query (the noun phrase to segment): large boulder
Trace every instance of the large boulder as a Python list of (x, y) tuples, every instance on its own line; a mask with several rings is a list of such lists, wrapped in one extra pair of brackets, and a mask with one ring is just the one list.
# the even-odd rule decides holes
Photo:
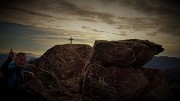
[(80, 86), (82, 91), (83, 99), (85, 101), (151, 101), (149, 100), (158, 101), (168, 101), (172, 96), (172, 92), (168, 87), (166, 82), (165, 77), (163, 72), (157, 69), (149, 69), (141, 67), (148, 62), (151, 58), (164, 50), (161, 45), (156, 44), (147, 40), (143, 40), (131, 39), (132, 40), (110, 41), (103, 41), (105, 40), (96, 41), (93, 47), (93, 50), (91, 58), (89, 62), (86, 66), (84, 70), (83, 76), (80, 82)]
[(153, 101), (151, 100), (156, 101), (175, 101), (171, 99), (173, 98), (173, 92), (171, 88), (168, 86), (167, 79), (166, 79), (164, 71), (158, 69), (146, 68), (141, 68), (141, 69), (146, 77), (148, 79), (149, 83), (144, 90), (144, 91), (139, 98), (139, 100), (144, 101)]
[(91, 62), (96, 61), (100, 61), (105, 65), (111, 65), (123, 67), (140, 67), (144, 65), (150, 60), (151, 60), (153, 56), (158, 54), (164, 50), (161, 45), (156, 44), (147, 40), (129, 39), (130, 40), (113, 41), (109, 41), (101, 40), (95, 41), (93, 53), (93, 55), (91, 59)]
[(149, 82), (147, 78), (144, 75), (142, 71), (136, 68), (121, 68), (114, 66), (107, 67), (103, 67), (102, 64), (98, 63), (96, 63), (88, 65), (85, 75), (83, 83), (81, 86), (82, 86), (83, 99), (86, 101), (121, 101), (135, 99), (137, 98), (138, 94), (142, 93), (144, 88), (146, 87)]
[[(79, 81), (81, 74), (86, 62), (89, 60), (92, 47), (88, 45), (80, 44), (65, 44), (63, 45), (56, 45), (53, 47), (49, 49), (39, 58), (35, 60), (29, 69), (35, 72), (37, 77), (38, 83), (42, 85), (49, 96), (50, 99), (53, 99), (53, 101), (57, 101), (62, 100), (60, 101), (66, 100), (79, 99), (81, 98), (79, 92)], [(32, 88), (35, 88), (34, 85), (31, 85)], [(39, 90), (40, 93), (43, 90)]]

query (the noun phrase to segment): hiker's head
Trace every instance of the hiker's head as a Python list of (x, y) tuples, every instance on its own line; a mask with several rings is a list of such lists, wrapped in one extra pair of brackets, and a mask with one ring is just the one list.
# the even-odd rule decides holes
[(20, 67), (24, 67), (26, 63), (26, 59), (27, 59), (26, 53), (20, 52), (16, 55), (15, 60), (16, 64)]

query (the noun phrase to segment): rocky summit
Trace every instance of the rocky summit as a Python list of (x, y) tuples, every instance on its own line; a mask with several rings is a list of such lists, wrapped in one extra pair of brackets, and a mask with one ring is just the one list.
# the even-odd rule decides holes
[(171, 100), (174, 95), (173, 91), (168, 85), (164, 76), (164, 72), (158, 69), (144, 68), (143, 65), (150, 61), (154, 55), (156, 55), (164, 51), (164, 49), (162, 46), (147, 40), (130, 39), (128, 40), (112, 41), (100, 40), (96, 40), (93, 47), (83, 44), (72, 44), (56, 45), (48, 50), (39, 58), (34, 61), (29, 67), (30, 70), (35, 72), (37, 76), (37, 79), (33, 81), (28, 83), (30, 87), (40, 94), (49, 101), (153, 101), (167, 101)]
[(158, 54), (164, 50), (161, 45), (156, 44), (147, 40), (129, 39), (131, 40), (111, 41), (106, 41), (102, 40), (96, 41), (93, 47), (92, 55), (89, 62), (86, 66), (80, 86), (82, 91), (83, 100), (86, 101), (153, 101), (169, 101), (172, 96), (172, 91), (167, 86), (164, 74), (162, 71), (154, 69), (143, 68), (142, 66), (152, 59), (153, 56)]
[[(30, 84), (29, 85), (38, 92), (39, 92), (49, 100), (54, 101), (66, 101), (68, 100), (75, 101), (74, 99), (78, 99), (76, 101), (80, 101), (81, 100), (81, 96), (79, 93), (79, 80), (81, 76), (82, 70), (84, 67), (86, 62), (89, 60), (92, 47), (88, 45), (80, 44), (72, 44), (74, 45), (69, 44), (66, 44), (62, 45), (56, 45), (48, 50), (39, 58), (35, 60), (33, 64), (29, 67), (30, 70), (35, 72), (37, 76), (37, 79), (38, 83)], [(36, 85), (43, 85), (38, 89), (34, 86)], [(47, 92), (42, 94), (42, 91)]]

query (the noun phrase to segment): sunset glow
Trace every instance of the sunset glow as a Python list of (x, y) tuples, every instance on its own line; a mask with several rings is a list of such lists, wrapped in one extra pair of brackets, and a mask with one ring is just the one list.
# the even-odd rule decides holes
[(23, 51), (34, 54), (38, 55), (42, 55), (46, 50), (56, 45), (65, 44), (69, 43), (69, 39), (72, 35), (74, 44), (88, 44), (93, 46), (95, 40), (112, 40), (137, 39), (148, 40), (162, 45), (165, 49), (165, 51), (158, 55), (162, 55), (176, 57), (180, 57), (179, 50), (180, 52), (180, 44), (179, 46), (180, 38), (180, 12), (179, 5), (175, 2), (159, 0), (151, 0), (153, 1), (145, 0), (32, 0), (28, 1), (24, 0), (9, 0), (9, 2), (1, 1), (0, 6), (0, 41), (0, 52), (7, 53), (11, 48), (15, 51)]

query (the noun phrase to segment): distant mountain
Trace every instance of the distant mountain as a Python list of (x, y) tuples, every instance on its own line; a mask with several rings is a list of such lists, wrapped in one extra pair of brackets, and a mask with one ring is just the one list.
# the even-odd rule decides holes
[(180, 58), (172, 57), (162, 56), (156, 57), (158, 56), (154, 56), (148, 63), (144, 65), (144, 67), (158, 69), (164, 70), (176, 68), (180, 68)]
[[(27, 60), (28, 62), (32, 62), (32, 60), (34, 60), (39, 57), (31, 53), (27, 53)], [(6, 54), (0, 53), (0, 66), (4, 63), (8, 56), (8, 54)], [(16, 54), (15, 53), (15, 55), (16, 55)]]

